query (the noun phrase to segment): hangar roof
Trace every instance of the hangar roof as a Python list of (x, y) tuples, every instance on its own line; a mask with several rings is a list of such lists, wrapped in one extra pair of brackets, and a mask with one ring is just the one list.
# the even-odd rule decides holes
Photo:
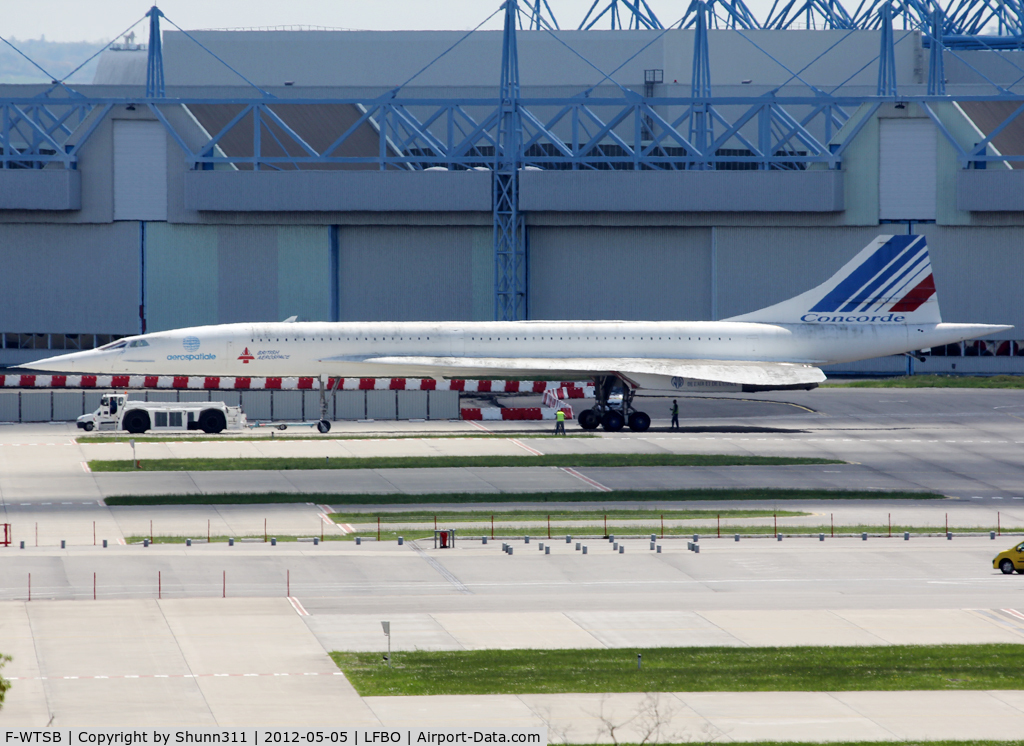
[[(440, 58), (436, 59), (465, 35), (456, 31), (197, 31), (190, 34), (258, 86), (279, 86), (290, 80), (296, 86), (365, 86), (389, 90), (411, 79), (417, 87), (496, 87), (502, 48), (501, 31), (478, 31)], [(870, 31), (796, 30), (784, 31), (708, 31), (712, 85), (750, 85), (774, 87), (790, 82), (833, 87), (845, 81), (854, 86), (874, 86), (877, 81), (878, 32)], [(643, 86), (645, 69), (664, 69), (664, 82), (690, 85), (694, 31), (677, 29), (668, 31), (558, 31), (558, 39), (543, 31), (518, 31), (520, 75), (524, 88), (543, 86), (589, 87), (600, 82), (603, 75), (563, 45), (560, 40), (605, 72), (616, 71), (615, 80), (628, 87)], [(243, 82), (237, 75), (178, 31), (164, 31), (162, 40), (167, 86), (233, 86)], [(898, 84), (922, 83), (921, 34), (915, 31), (895, 31)], [(145, 52), (106, 51), (93, 81), (98, 84), (122, 84), (132, 74), (136, 83), (145, 83), (130, 57), (145, 57)]]

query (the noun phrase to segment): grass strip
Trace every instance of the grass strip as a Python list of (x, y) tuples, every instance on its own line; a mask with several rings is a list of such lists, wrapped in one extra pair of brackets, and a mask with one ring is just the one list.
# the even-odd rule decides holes
[[(485, 535), (497, 539), (522, 539), (525, 535), (537, 540), (558, 542), (568, 535), (577, 540), (601, 539), (611, 535), (619, 539), (648, 538), (652, 533), (662, 537), (688, 537), (696, 534), (710, 541), (716, 538), (717, 526), (665, 526), (663, 534), (659, 523), (646, 526), (608, 524), (608, 534), (604, 533), (603, 526), (552, 525), (549, 537), (546, 524), (495, 526), (492, 537), (490, 526), (458, 529), (459, 541), (477, 541)], [(407, 542), (422, 539), (433, 540), (434, 527), (387, 527), (383, 522), (380, 537), (381, 542), (390, 542), (402, 537)], [(736, 534), (749, 538), (775, 538), (773, 526), (769, 524), (760, 526), (722, 526), (720, 532), (722, 540), (729, 541)], [(852, 525), (834, 527), (834, 538), (859, 538), (864, 532), (874, 539), (888, 536), (888, 526)], [(342, 535), (332, 528), (325, 528), (323, 535), (325, 541), (353, 541), (357, 536), (366, 541), (377, 540), (378, 534), (376, 527)], [(945, 528), (941, 526), (930, 527), (892, 526), (891, 539), (900, 540), (906, 530), (914, 537), (927, 536), (945, 536)], [(790, 527), (781, 527), (778, 533), (786, 537), (818, 536), (823, 533), (827, 538), (831, 535), (829, 526)], [(190, 537), (195, 541), (206, 540), (202, 532), (191, 535), (153, 535), (153, 544), (182, 544)], [(991, 529), (983, 527), (971, 527), (954, 530), (954, 536), (987, 535)], [(296, 542), (300, 536), (270, 532), (266, 536), (275, 538), (280, 542)], [(1002, 534), (1009, 541), (1016, 541), (1022, 530), (1003, 527)], [(262, 535), (238, 535), (231, 537), (240, 542), (245, 539), (265, 541)], [(140, 543), (150, 536), (137, 535), (125, 537), (128, 543)], [(227, 543), (228, 536), (212, 536), (209, 543)], [(453, 528), (450, 524), (439, 521), (438, 529)], [(301, 538), (313, 538), (314, 532), (302, 533)], [(993, 550), (1003, 546), (994, 543)]]
[(756, 489), (621, 490), (602, 493), (586, 490), (571, 492), (495, 493), (366, 494), (310, 493), (250, 493), (139, 495), (111, 496), (103, 499), (107, 506), (272, 504), (293, 503), (312, 503), (334, 505), (435, 505), (443, 504), (560, 503), (576, 502), (602, 505), (617, 502), (751, 501), (816, 500), (901, 500), (944, 499), (944, 495), (927, 492), (783, 489)]
[[(715, 647), (604, 649), (421, 651), (394, 653), (392, 667), (383, 664), (380, 653), (336, 652), (329, 654), (361, 696), (569, 693), (672, 692), (979, 690), (1018, 689), (1024, 658), (1024, 646), (1013, 644), (856, 647), (775, 647), (753, 648)], [(643, 653), (643, 668), (637, 669), (637, 653)]]
[(1024, 376), (1003, 375), (987, 376), (975, 376), (924, 374), (923, 375), (905, 376), (877, 379), (869, 379), (823, 384), (823, 387), (836, 388), (955, 388), (978, 389), (1024, 389)]
[[(536, 539), (564, 540), (566, 534), (580, 540), (606, 537), (610, 535), (623, 539), (648, 537), (653, 534), (663, 537), (679, 537), (696, 535), (713, 540), (718, 535), (727, 540), (737, 534), (749, 538), (773, 538), (778, 535), (785, 537), (816, 537), (822, 533), (827, 537), (859, 537), (865, 532), (872, 538), (885, 538), (902, 539), (904, 533), (909, 532), (913, 536), (946, 536), (944, 526), (893, 526), (890, 535), (888, 526), (882, 525), (814, 526), (780, 526), (776, 535), (772, 523), (756, 526), (727, 526), (705, 525), (665, 526), (663, 530), (658, 522), (645, 525), (616, 525), (609, 522), (606, 534), (603, 526), (566, 524), (552, 525), (549, 537), (546, 524), (494, 526), (493, 538), (521, 538), (527, 536)], [(381, 540), (395, 540), (400, 536), (407, 540), (433, 539), (433, 526), (392, 528), (382, 523)], [(490, 526), (458, 529), (458, 536), (473, 540), (483, 535), (491, 536)], [(986, 536), (996, 527), (967, 527), (951, 531), (956, 536), (973, 535)], [(365, 540), (377, 538), (376, 527), (339, 536), (342, 540), (353, 540), (358, 536)], [(1002, 535), (1014, 537), (1020, 529), (1002, 527)], [(453, 527), (439, 520), (438, 529), (445, 529)], [(1003, 547), (998, 544), (992, 544), (993, 549)], [(1017, 541), (1013, 538), (1006, 541)]]
[[(213, 535), (208, 538), (204, 532), (190, 535), (155, 535), (151, 537), (147, 535), (130, 535), (124, 537), (126, 544), (140, 544), (145, 540), (151, 540), (152, 544), (184, 544), (188, 538), (196, 543), (223, 544), (228, 543), (229, 537), (225, 535)], [(269, 533), (266, 538), (267, 543), (271, 537), (282, 543), (298, 543), (300, 538), (310, 541), (314, 538), (313, 532), (300, 535), (289, 535)], [(263, 535), (247, 535), (235, 535), (231, 537), (236, 543), (257, 544), (262, 544), (266, 541)], [(324, 530), (323, 541), (342, 541), (351, 537)], [(315, 537), (320, 538), (320, 533), (316, 533)], [(431, 530), (430, 535), (434, 536)]]
[(531, 439), (574, 438), (601, 438), (597, 433), (575, 432), (557, 436), (550, 432), (529, 430), (489, 433), (482, 432), (422, 433), (404, 433), (332, 434), (283, 435), (276, 432), (268, 436), (250, 435), (210, 435), (174, 434), (150, 436), (144, 435), (93, 435), (77, 436), (77, 442), (83, 445), (113, 443), (127, 443), (133, 439), (136, 443), (147, 442), (197, 442), (280, 441), (341, 440), (350, 441), (424, 439), (500, 439), (527, 438)]
[(798, 517), (812, 515), (806, 512), (790, 511), (775, 511), (768, 509), (736, 510), (608, 510), (583, 508), (579, 510), (542, 510), (478, 511), (472, 510), (443, 512), (401, 511), (377, 513), (365, 511), (345, 513), (339, 512), (328, 514), (335, 523), (364, 523), (379, 516), (383, 524), (396, 523), (428, 523), (435, 520), (439, 523), (488, 522), (506, 523), (512, 521), (544, 521), (549, 519), (555, 522), (574, 521), (631, 520), (647, 520), (658, 521), (662, 518), (672, 520), (687, 520), (724, 518), (785, 517)]
[(201, 458), (142, 459), (138, 470), (132, 460), (91, 460), (88, 465), (93, 472), (174, 471), (218, 471), (360, 469), (500, 467), (548, 466), (557, 467), (613, 467), (822, 465), (846, 464), (845, 461), (831, 459), (690, 454), (549, 454), (533, 456), (525, 454), (521, 456), (458, 456), (335, 458)]

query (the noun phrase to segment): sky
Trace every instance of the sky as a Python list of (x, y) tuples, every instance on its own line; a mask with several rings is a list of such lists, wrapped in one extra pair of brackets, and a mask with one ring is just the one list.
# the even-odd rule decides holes
[[(499, 8), (501, 0), (288, 0), (163, 0), (157, 4), (167, 17), (184, 29), (284, 26), (292, 25), (381, 30), (408, 29), (472, 29)], [(43, 36), (50, 41), (109, 41), (145, 15), (152, 3), (145, 0), (33, 0), (30, 12), (5, 13), (0, 18), (0, 36), (10, 39), (37, 39)], [(595, 0), (548, 0), (561, 28), (576, 28)], [(689, 0), (648, 0), (649, 5), (665, 25), (680, 19), (689, 4)], [(768, 0), (748, 0), (748, 5), (758, 17), (763, 17), (770, 6)], [(501, 28), (501, 17), (498, 13), (484, 28)], [(144, 41), (148, 31), (142, 23), (136, 29), (138, 40)], [(598, 0), (598, 8), (604, 7), (610, 0)]]

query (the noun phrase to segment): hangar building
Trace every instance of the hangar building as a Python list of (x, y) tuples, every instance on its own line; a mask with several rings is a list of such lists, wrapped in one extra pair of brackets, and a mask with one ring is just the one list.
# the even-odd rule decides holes
[[(923, 352), (923, 362), (897, 357), (844, 366), (842, 371), (1024, 373), (1024, 197), (1024, 126), (1016, 117), (1024, 101), (1024, 50), (943, 46), (927, 29), (715, 29), (701, 22), (682, 29), (517, 30), (509, 61), (510, 32), (383, 32), (318, 30), (162, 31), (162, 45), (105, 50), (91, 86), (1, 86), (0, 250), (4, 266), (0, 326), (0, 367), (145, 331), (237, 321), (305, 320), (722, 319), (775, 303), (821, 282), (879, 233), (921, 233), (928, 237), (944, 321), (1016, 324), (1003, 338)], [(496, 203), (497, 186), (510, 184), (513, 220)], [(512, 225), (511, 253), (501, 250), (500, 225)]]

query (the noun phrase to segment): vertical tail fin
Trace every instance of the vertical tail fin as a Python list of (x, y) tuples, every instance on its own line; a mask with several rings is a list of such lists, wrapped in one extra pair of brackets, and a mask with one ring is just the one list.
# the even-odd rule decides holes
[(881, 235), (866, 247), (827, 281), (811, 290), (772, 306), (726, 320), (777, 323), (889, 323), (928, 324), (941, 323), (941, 318), (925, 236), (907, 235), (889, 236)]

